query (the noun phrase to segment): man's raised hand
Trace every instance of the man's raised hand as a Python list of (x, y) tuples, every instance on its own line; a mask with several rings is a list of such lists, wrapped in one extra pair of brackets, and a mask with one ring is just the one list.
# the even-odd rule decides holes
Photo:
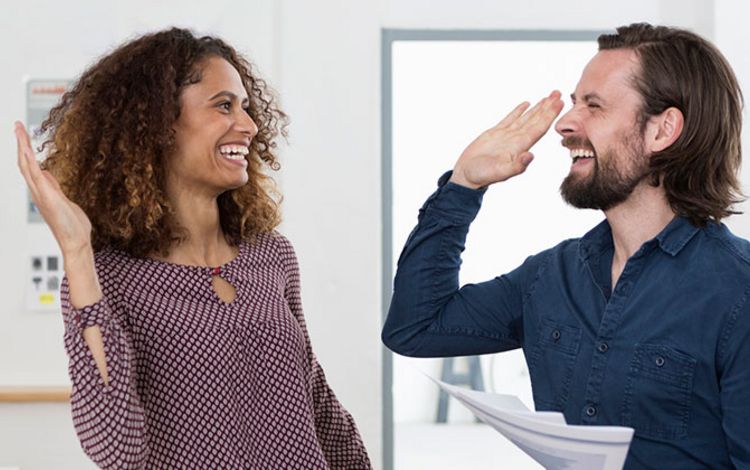
[(534, 157), (529, 149), (546, 133), (563, 108), (560, 91), (554, 91), (530, 109), (528, 102), (521, 103), (495, 126), (482, 133), (465, 149), (455, 165), (451, 182), (475, 189), (506, 180), (524, 172)]

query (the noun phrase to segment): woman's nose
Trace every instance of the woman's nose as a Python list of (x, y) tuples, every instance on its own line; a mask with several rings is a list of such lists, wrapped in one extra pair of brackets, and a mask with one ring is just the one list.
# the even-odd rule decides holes
[(258, 127), (248, 112), (244, 110), (240, 110), (240, 115), (237, 121), (236, 125), (239, 130), (244, 133), (248, 134), (253, 138), (258, 132)]

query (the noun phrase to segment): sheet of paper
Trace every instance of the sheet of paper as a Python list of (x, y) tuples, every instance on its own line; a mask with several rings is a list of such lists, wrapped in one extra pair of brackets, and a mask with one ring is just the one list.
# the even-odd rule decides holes
[(621, 470), (624, 464), (633, 434), (633, 428), (613, 426), (589, 426), (567, 425), (562, 414), (555, 412), (536, 412), (529, 410), (516, 396), (495, 394), (464, 389), (433, 379), (439, 386), (473, 412), (476, 416), (499, 432), (547, 469), (584, 470)]

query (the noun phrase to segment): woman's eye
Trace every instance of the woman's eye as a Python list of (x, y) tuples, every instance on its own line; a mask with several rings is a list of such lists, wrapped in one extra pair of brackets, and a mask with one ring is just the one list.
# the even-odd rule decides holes
[(227, 111), (231, 110), (231, 103), (229, 102), (221, 102), (223, 103), (219, 103), (219, 107)]

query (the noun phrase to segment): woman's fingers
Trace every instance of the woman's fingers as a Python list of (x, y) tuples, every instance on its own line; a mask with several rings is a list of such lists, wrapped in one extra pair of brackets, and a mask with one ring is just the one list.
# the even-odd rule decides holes
[(25, 152), (33, 154), (33, 149), (31, 145), (31, 141), (27, 131), (24, 125), (16, 120), (15, 126), (16, 136), (22, 148)]
[(36, 159), (35, 153), (32, 146), (30, 138), (28, 134), (25, 129), (22, 129), (23, 148), (24, 148), (28, 163), (29, 163), (29, 171), (35, 183), (39, 184), (42, 179), (42, 171), (38, 162)]
[[(26, 143), (25, 134), (26, 134), (22, 124), (16, 122), (15, 134), (17, 139), (18, 165), (24, 179), (32, 194), (32, 196), (36, 203), (38, 193), (36, 185), (30, 169), (31, 165)], [(30, 158), (36, 163), (35, 158)]]
[(18, 143), (19, 159), (19, 166), (26, 182), (31, 192), (32, 198), (35, 204), (43, 211), (44, 206), (53, 201), (51, 198), (59, 197), (63, 195), (59, 184), (53, 176), (46, 171), (42, 170), (40, 165), (35, 156), (30, 139), (23, 125), (17, 122), (15, 131)]
[(59, 183), (49, 171), (43, 170), (42, 169), (42, 173), (45, 178), (50, 184), (54, 189), (62, 194), (62, 189)]

